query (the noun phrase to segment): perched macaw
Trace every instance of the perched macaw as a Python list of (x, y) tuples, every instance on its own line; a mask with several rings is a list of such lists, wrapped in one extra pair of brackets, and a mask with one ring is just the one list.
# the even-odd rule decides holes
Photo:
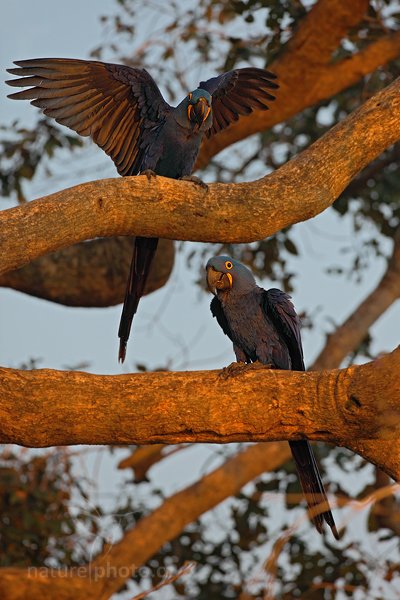
[[(299, 320), (289, 296), (280, 290), (276, 289), (265, 290), (257, 285), (252, 272), (240, 262), (228, 256), (217, 256), (209, 260), (206, 267), (208, 288), (214, 295), (211, 304), (211, 311), (226, 335), (232, 340), (237, 362), (249, 363), (258, 361), (264, 364), (269, 364), (278, 369), (305, 370), (300, 332)], [(289, 441), (297, 469), (301, 485), (310, 509), (322, 502), (326, 502), (327, 510), (311, 518), (317, 529), (322, 534), (324, 519), (337, 539), (338, 534), (311, 446), (307, 440)]]
[[(10, 86), (30, 88), (8, 96), (14, 99), (29, 99), (33, 105), (42, 109), (44, 113), (83, 136), (88, 136), (110, 156), (120, 175), (129, 176), (152, 171), (159, 175), (177, 179), (191, 175), (203, 136), (210, 137), (228, 126), (242, 115), (249, 115), (254, 109), (263, 110), (268, 109), (267, 102), (275, 99), (270, 90), (276, 90), (275, 75), (266, 70), (252, 67), (233, 70), (200, 83), (199, 88), (189, 93), (177, 107), (170, 106), (164, 99), (154, 80), (145, 69), (101, 62), (72, 59), (45, 58), (16, 61), (17, 68), (7, 70), (20, 78), (7, 81)], [(136, 237), (119, 330), (120, 345), (119, 360), (124, 361), (132, 320), (137, 309), (157, 246), (157, 238)]]

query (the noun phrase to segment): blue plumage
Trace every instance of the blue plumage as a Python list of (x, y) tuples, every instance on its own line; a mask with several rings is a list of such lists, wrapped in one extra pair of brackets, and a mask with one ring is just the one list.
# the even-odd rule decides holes
[[(215, 295), (211, 303), (211, 311), (226, 335), (232, 340), (237, 361), (248, 363), (257, 361), (281, 369), (305, 370), (300, 333), (300, 322), (289, 296), (280, 290), (276, 289), (265, 290), (257, 285), (253, 275), (249, 269), (239, 262), (227, 256), (216, 256), (207, 262), (207, 280), (209, 288)], [(325, 501), (327, 508), (321, 514), (313, 516), (312, 520), (318, 531), (322, 533), (324, 519), (337, 539), (338, 535), (312, 449), (307, 440), (289, 441), (298, 472), (300, 481), (310, 509)]]
[[(209, 137), (230, 125), (242, 115), (250, 114), (254, 109), (265, 110), (274, 97), (270, 92), (278, 87), (274, 80), (276, 76), (264, 69), (252, 68), (236, 69), (200, 83), (200, 87), (189, 93), (177, 107), (169, 106), (150, 74), (144, 69), (109, 63), (71, 59), (44, 58), (16, 61), (17, 68), (7, 70), (20, 78), (7, 81), (8, 85), (29, 88), (10, 95), (14, 99), (28, 99), (47, 115), (84, 136), (90, 136), (112, 159), (121, 175), (128, 176), (148, 171), (171, 178), (191, 176), (203, 136)], [(134, 249), (119, 330), (120, 344), (119, 359), (123, 361), (133, 318), (144, 290), (147, 277), (157, 246), (158, 239), (137, 237)]]

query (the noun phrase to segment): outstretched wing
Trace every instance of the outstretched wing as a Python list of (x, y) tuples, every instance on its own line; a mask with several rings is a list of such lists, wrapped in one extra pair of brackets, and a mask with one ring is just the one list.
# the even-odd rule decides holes
[(300, 330), (300, 321), (292, 303), (289, 295), (278, 289), (273, 288), (263, 293), (263, 308), (268, 318), (272, 320), (277, 330), (284, 340), (288, 348), (291, 360), (293, 370), (305, 370)]
[(42, 109), (44, 113), (83, 136), (88, 136), (111, 157), (121, 175), (133, 175), (138, 173), (141, 167), (141, 162), (151, 135), (147, 135), (153, 127), (161, 123), (171, 108), (165, 100), (153, 79), (145, 69), (135, 68), (97, 61), (49, 58), (16, 61), (17, 68), (7, 69), (10, 73), (20, 78), (7, 81), (8, 85), (30, 88), (8, 96), (14, 99), (29, 99), (33, 105)]
[(213, 123), (207, 134), (209, 138), (239, 119), (239, 115), (249, 115), (254, 109), (263, 110), (268, 109), (267, 101), (272, 101), (276, 98), (268, 90), (275, 90), (280, 86), (275, 82), (276, 76), (272, 73), (264, 69), (250, 67), (230, 71), (208, 80), (200, 82), (199, 87), (209, 92), (212, 96)]

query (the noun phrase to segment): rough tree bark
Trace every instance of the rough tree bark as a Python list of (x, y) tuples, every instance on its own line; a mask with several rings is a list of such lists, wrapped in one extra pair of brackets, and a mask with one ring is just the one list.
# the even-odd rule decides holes
[[(244, 484), (267, 471), (280, 467), (290, 456), (288, 444), (281, 442), (258, 443), (230, 459), (223, 465), (195, 484), (170, 497), (167, 504), (151, 513), (136, 527), (126, 533), (115, 549), (107, 547), (96, 559), (93, 566), (84, 567), (79, 575), (72, 571), (62, 571), (57, 578), (55, 571), (35, 573), (22, 569), (0, 569), (0, 596), (6, 600), (25, 600), (28, 594), (31, 600), (41, 599), (52, 595), (63, 600), (73, 600), (81, 598), (94, 598), (98, 600), (100, 596), (105, 599), (118, 590), (123, 580), (127, 580), (126, 572), (132, 572), (149, 559), (145, 549), (149, 543), (148, 550), (155, 552), (166, 542), (177, 536), (185, 526), (226, 498), (237, 493)], [(335, 368), (351, 350), (355, 348), (372, 323), (373, 316), (376, 320), (387, 308), (385, 287), (381, 296), (379, 286), (373, 292), (374, 303), (368, 302), (371, 313), (367, 312), (365, 302), (360, 305), (346, 322), (329, 337), (331, 352), (324, 359), (325, 368)], [(386, 463), (385, 455), (398, 462), (400, 458), (393, 450), (392, 443), (383, 441), (379, 444), (382, 457)], [(397, 272), (392, 265), (399, 259), (396, 244), (382, 284)], [(311, 369), (316, 369), (320, 358), (317, 358)], [(96, 579), (90, 578), (89, 573), (96, 573)], [(342, 344), (342, 337), (347, 340), (347, 345)], [(376, 447), (375, 440), (369, 443)], [(340, 351), (335, 350), (336, 343)], [(374, 306), (379, 307), (379, 314)], [(118, 572), (118, 579), (113, 577)]]
[[(0, 595), (6, 600), (21, 600), (28, 595), (33, 600), (53, 595), (61, 600), (86, 598), (107, 599), (112, 593), (117, 591), (132, 572), (147, 560), (167, 541), (177, 536), (186, 525), (227, 497), (238, 492), (243, 485), (266, 470), (277, 468), (290, 457), (289, 446), (277, 443), (253, 445), (195, 484), (170, 497), (162, 506), (140, 521), (135, 528), (127, 532), (119, 543), (105, 550), (96, 560), (86, 567), (82, 567), (78, 573), (72, 570), (59, 572), (48, 570), (0, 569)], [(394, 462), (399, 464), (399, 452), (392, 446)]]
[[(31, 447), (79, 444), (142, 444), (155, 443), (259, 441), (306, 438), (331, 442), (365, 455), (362, 444), (372, 442), (367, 459), (395, 478), (400, 479), (400, 409), (399, 349), (379, 360), (360, 366), (352, 366), (346, 369), (318, 372), (292, 372), (246, 367), (241, 376), (224, 378), (219, 371), (167, 372), (111, 376), (102, 376), (79, 372), (67, 372), (47, 370), (24, 371), (0, 369), (0, 442), (20, 444)], [(386, 465), (382, 461), (384, 441), (391, 443), (392, 459), (385, 455)]]
[(273, 173), (257, 181), (239, 184), (211, 184), (206, 191), (196, 184), (159, 177), (148, 180), (145, 176), (103, 180), (80, 185), (0, 213), (0, 273), (17, 268), (44, 254), (90, 238), (132, 234), (181, 240), (239, 243), (263, 239), (287, 226), (312, 217), (329, 207), (357, 173), (383, 151), (400, 138), (400, 77), (332, 129), (309, 148)]
[[(22, 268), (0, 275), (0, 286), (7, 287), (41, 298), (69, 306), (103, 307), (121, 303), (124, 297), (132, 253), (133, 239), (128, 237), (98, 239), (78, 244), (41, 257)], [(167, 282), (174, 264), (174, 244), (172, 240), (161, 239), (157, 251), (157, 258), (154, 262), (145, 288), (145, 294), (157, 290)]]

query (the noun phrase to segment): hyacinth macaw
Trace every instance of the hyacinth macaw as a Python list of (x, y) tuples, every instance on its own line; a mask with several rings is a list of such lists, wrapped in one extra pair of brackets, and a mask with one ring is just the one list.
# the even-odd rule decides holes
[[(276, 289), (265, 290), (257, 285), (252, 272), (240, 262), (228, 256), (218, 256), (210, 259), (206, 266), (208, 287), (214, 295), (211, 304), (211, 311), (226, 335), (232, 340), (237, 362), (249, 363), (258, 361), (280, 369), (305, 370), (300, 332), (300, 322), (289, 296), (280, 290)], [(311, 519), (318, 530), (322, 534), (324, 521), (331, 527), (334, 536), (338, 539), (338, 534), (312, 449), (307, 440), (289, 441), (303, 491), (310, 509), (321, 503), (326, 503), (326, 510)]]
[[(30, 88), (9, 95), (14, 99), (27, 99), (49, 116), (83, 136), (88, 136), (111, 157), (120, 175), (127, 176), (152, 173), (176, 179), (190, 177), (204, 136), (211, 137), (238, 119), (240, 115), (249, 115), (254, 109), (265, 110), (274, 97), (270, 92), (278, 87), (273, 74), (266, 70), (252, 67), (233, 70), (200, 83), (198, 88), (188, 94), (177, 107), (170, 106), (164, 99), (154, 80), (145, 69), (101, 62), (73, 59), (42, 58), (16, 61), (17, 68), (7, 70), (18, 78), (6, 82), (12, 86)], [(154, 238), (136, 237), (118, 335), (120, 339), (119, 360), (124, 361), (133, 317), (136, 312), (156, 249), (158, 240)]]

